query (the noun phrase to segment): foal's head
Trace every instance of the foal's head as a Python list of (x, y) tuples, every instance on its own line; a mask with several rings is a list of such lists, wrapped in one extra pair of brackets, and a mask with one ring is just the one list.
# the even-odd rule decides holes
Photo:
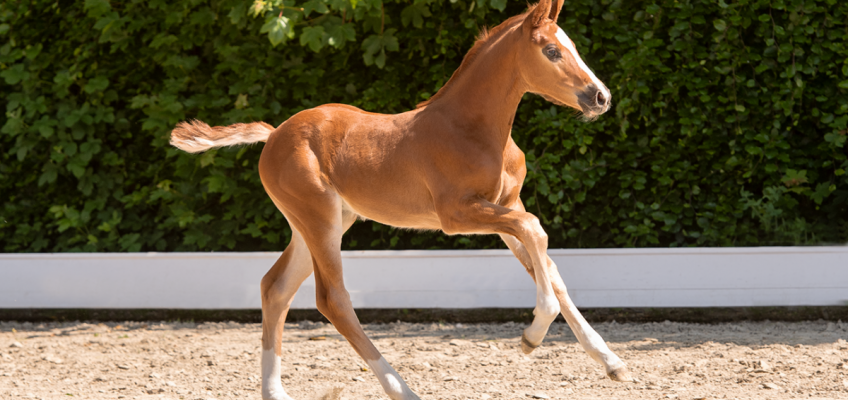
[(564, 0), (542, 0), (527, 13), (521, 28), (521, 36), (526, 45), (519, 46), (519, 68), (529, 91), (540, 95), (552, 102), (582, 111), (585, 117), (593, 119), (610, 109), (611, 95), (609, 90), (585, 64), (576, 50), (574, 43), (556, 23)]

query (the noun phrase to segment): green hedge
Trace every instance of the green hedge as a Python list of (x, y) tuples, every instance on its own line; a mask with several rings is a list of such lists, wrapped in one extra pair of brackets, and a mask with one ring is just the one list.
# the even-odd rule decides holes
[[(449, 78), (481, 28), (523, 11), (525, 1), (481, 0), (415, 1), (275, 0), (248, 5), (242, 1), (138, 1), (13, 1), (0, 2), (0, 104), (6, 112), (0, 119), (0, 243), (3, 252), (281, 250), (291, 232), (263, 191), (256, 171), (261, 144), (188, 155), (168, 146), (169, 130), (179, 121), (194, 117), (215, 125), (258, 120), (278, 125), (297, 111), (330, 102), (348, 103), (375, 112), (400, 113), (432, 95)], [(566, 0), (559, 22), (592, 67), (613, 92), (613, 109), (596, 121), (585, 124), (570, 111), (528, 94), (516, 114), (513, 138), (527, 154), (528, 177), (522, 196), (528, 209), (542, 219), (553, 247), (684, 246), (727, 246), (847, 242), (848, 238), (848, 186), (846, 144), (848, 114), (848, 2), (783, 0), (734, 2)], [(459, 237), (404, 231), (360, 221), (343, 241), (346, 249), (501, 247), (492, 236)]]

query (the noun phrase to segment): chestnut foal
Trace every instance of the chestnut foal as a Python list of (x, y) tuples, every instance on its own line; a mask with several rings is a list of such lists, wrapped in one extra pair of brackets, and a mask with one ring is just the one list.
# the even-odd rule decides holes
[(418, 399), (363, 332), (344, 285), (340, 248), (342, 236), (358, 217), (402, 228), (440, 230), (448, 234), (499, 234), (536, 282), (537, 294), (534, 322), (522, 333), (521, 349), (528, 354), (540, 345), (552, 321), (561, 312), (588, 354), (604, 366), (609, 377), (620, 382), (632, 380), (627, 368), (583, 318), (571, 300), (556, 265), (547, 255), (547, 236), (535, 215), (526, 212), (519, 196), (526, 172), (524, 155), (511, 138), (512, 120), (524, 92), (538, 93), (550, 101), (572, 107), (591, 120), (610, 109), (610, 92), (583, 62), (570, 39), (556, 24), (563, 0), (543, 0), (527, 12), (511, 18), (488, 32), (484, 31), (452, 77), (437, 94), (411, 111), (395, 115), (374, 114), (344, 104), (327, 104), (295, 114), (276, 129), (264, 123), (237, 124), (226, 127), (211, 127), (199, 121), (180, 123), (172, 133), (171, 144), (188, 152), (200, 152), (212, 147), (267, 141), (259, 161), (259, 172), (266, 191), (293, 228), (292, 241), (261, 282), (263, 320), (262, 391), (263, 399), (291, 399), (280, 384), (281, 337), (287, 312), (298, 287), (311, 273), (315, 274), (317, 306), (373, 370), (390, 399)]

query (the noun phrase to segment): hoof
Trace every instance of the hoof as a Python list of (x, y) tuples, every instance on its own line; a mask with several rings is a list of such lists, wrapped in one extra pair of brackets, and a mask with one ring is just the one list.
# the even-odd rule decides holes
[(608, 376), (611, 380), (621, 382), (633, 382), (634, 380), (631, 375), (626, 365), (623, 365), (607, 373)]
[(521, 348), (523, 353), (525, 354), (529, 354), (539, 347), (539, 345), (534, 345), (530, 343), (524, 334), (522, 334), (521, 341)]

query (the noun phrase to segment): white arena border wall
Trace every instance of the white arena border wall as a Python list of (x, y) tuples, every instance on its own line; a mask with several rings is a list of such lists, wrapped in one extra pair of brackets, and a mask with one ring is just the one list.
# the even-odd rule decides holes
[[(580, 249), (576, 250), (552, 249), (549, 254), (556, 263), (577, 306), (582, 308), (665, 307), (848, 306), (848, 247), (826, 247)], [(100, 253), (0, 254), (0, 309), (32, 308), (197, 309), (260, 309), (259, 281), (281, 254), (272, 252), (224, 253)], [(344, 251), (343, 258), (346, 285), (356, 308), (533, 308), (535, 299), (535, 287), (531, 278), (508, 250), (449, 250), (429, 251), (410, 250), (406, 251)], [(315, 284), (311, 276), (303, 285), (294, 299), (293, 309), (315, 309)]]

